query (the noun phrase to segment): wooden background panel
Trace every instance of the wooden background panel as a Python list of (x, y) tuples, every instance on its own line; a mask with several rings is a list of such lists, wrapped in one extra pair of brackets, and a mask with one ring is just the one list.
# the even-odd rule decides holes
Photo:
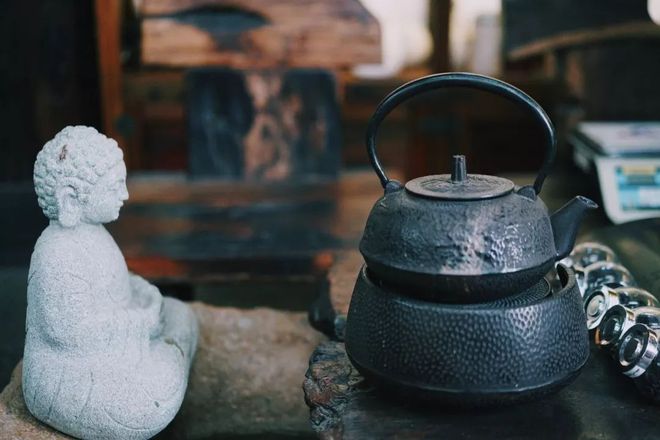
[(377, 22), (357, 0), (320, 1), (316, 0), (287, 0), (274, 2), (267, 0), (199, 0), (174, 1), (166, 0), (145, 0), (141, 6), (142, 24), (142, 61), (146, 64), (174, 66), (191, 66), (220, 65), (241, 68), (284, 66), (340, 68), (356, 64), (380, 61), (380, 32)]

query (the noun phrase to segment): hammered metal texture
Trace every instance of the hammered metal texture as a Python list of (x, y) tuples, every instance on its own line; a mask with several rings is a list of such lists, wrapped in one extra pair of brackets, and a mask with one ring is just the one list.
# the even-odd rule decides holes
[(379, 277), (395, 285), (411, 285), (449, 295), (455, 298), (439, 298), (452, 302), (474, 302), (501, 297), (513, 291), (519, 292), (532, 285), (550, 268), (556, 257), (553, 233), (547, 209), (540, 199), (536, 200), (514, 193), (492, 199), (465, 201), (447, 201), (414, 196), (404, 189), (390, 193), (378, 200), (370, 213), (359, 248), (370, 269)]
[(495, 307), (447, 305), (416, 300), (375, 286), (362, 271), (356, 284), (349, 310), (346, 331), (346, 349), (356, 367), (367, 376), (374, 376), (421, 393), (434, 394), (440, 399), (450, 396), (455, 400), (477, 400), (487, 396), (497, 401), (497, 396), (522, 396), (544, 388), (552, 388), (570, 381), (586, 362), (589, 353), (588, 336), (581, 300), (572, 272), (566, 276), (563, 289), (542, 299), (534, 299), (522, 305)]

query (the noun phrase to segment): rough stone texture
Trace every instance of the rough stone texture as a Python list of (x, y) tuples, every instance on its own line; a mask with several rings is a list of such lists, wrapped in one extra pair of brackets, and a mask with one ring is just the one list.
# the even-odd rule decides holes
[(78, 126), (65, 128), (43, 147), (35, 161), (34, 182), (39, 204), (50, 222), (37, 241), (31, 260), (28, 278), (26, 336), (22, 373), (22, 387), (27, 408), (38, 419), (62, 432), (81, 438), (143, 439), (152, 437), (170, 423), (179, 409), (185, 393), (190, 365), (195, 352), (198, 330), (195, 316), (185, 304), (172, 298), (163, 298), (158, 289), (139, 276), (129, 273), (123, 255), (103, 224), (117, 219), (122, 204), (128, 197), (125, 181), (126, 173), (121, 151), (115, 142), (89, 127)]
[(301, 385), (308, 363), (309, 355), (324, 337), (309, 326), (305, 313), (284, 312), (267, 309), (243, 310), (208, 306), (197, 303), (192, 306), (201, 324), (201, 332), (198, 353), (192, 368), (189, 389), (180, 412), (168, 432), (175, 438), (187, 439), (208, 438), (224, 434), (243, 434), (262, 435), (268, 433), (292, 435), (311, 432), (308, 419), (309, 411), (305, 404)]
[(22, 363), (19, 363), (12, 374), (10, 382), (0, 394), (0, 437), (9, 440), (24, 440), (22, 439), (39, 440), (69, 439), (72, 438), (59, 432), (41, 423), (30, 414), (25, 404), (21, 388), (22, 374)]
[[(188, 389), (181, 409), (171, 425), (160, 434), (158, 438), (192, 439), (219, 438), (223, 436), (244, 435), (263, 436), (267, 434), (302, 435), (311, 433), (309, 422), (309, 411), (304, 402), (301, 383), (308, 365), (309, 354), (325, 339), (309, 326), (304, 313), (283, 312), (266, 309), (244, 310), (216, 307), (194, 302), (192, 307), (200, 324), (200, 335), (197, 353), (191, 371)], [(1, 438), (33, 440), (67, 438), (39, 422), (30, 415), (24, 403), (20, 387), (20, 363), (10, 383), (0, 395), (0, 416)]]

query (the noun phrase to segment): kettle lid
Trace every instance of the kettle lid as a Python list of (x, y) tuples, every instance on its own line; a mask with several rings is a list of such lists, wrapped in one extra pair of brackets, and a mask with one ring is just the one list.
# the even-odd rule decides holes
[(467, 174), (465, 156), (455, 155), (452, 159), (452, 174), (446, 174), (425, 176), (413, 179), (405, 184), (406, 190), (413, 194), (425, 197), (448, 200), (478, 200), (498, 197), (510, 193), (514, 188), (514, 183), (507, 179), (495, 176), (475, 174)]

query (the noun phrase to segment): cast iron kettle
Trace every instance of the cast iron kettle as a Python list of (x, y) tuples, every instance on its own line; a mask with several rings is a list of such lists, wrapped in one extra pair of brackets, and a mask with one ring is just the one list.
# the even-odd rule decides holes
[[(370, 161), (385, 191), (384, 196), (376, 202), (368, 218), (360, 247), (370, 273), (392, 287), (402, 287), (422, 299), (451, 303), (472, 303), (494, 300), (529, 288), (547, 273), (556, 261), (568, 255), (573, 247), (579, 224), (585, 211), (598, 206), (586, 197), (577, 196), (550, 216), (545, 205), (538, 196), (556, 155), (556, 141), (553, 125), (541, 106), (522, 91), (497, 79), (470, 73), (448, 73), (427, 76), (410, 82), (393, 91), (378, 106), (368, 125), (366, 140)], [(500, 177), (467, 173), (464, 156), (454, 156), (451, 174), (431, 175), (413, 179), (404, 185), (387, 177), (376, 154), (376, 136), (380, 123), (397, 105), (420, 93), (444, 87), (469, 87), (494, 93), (521, 105), (528, 110), (545, 134), (545, 155), (542, 166), (532, 186), (517, 187), (510, 180)]]

